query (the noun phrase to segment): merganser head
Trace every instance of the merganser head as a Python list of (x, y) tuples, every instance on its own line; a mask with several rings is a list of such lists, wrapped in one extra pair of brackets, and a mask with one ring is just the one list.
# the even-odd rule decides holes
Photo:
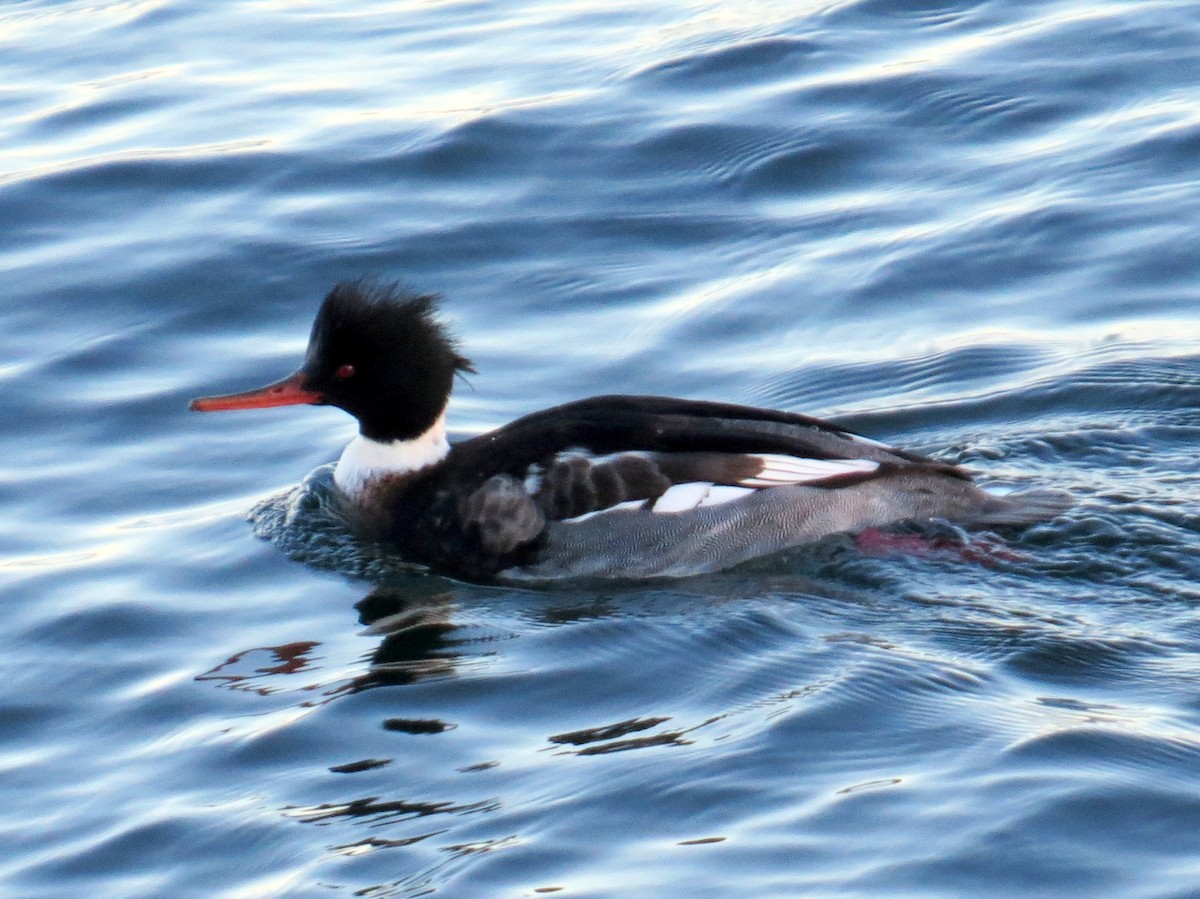
[(202, 412), (305, 404), (334, 405), (357, 418), (362, 436), (378, 443), (412, 440), (424, 434), (439, 421), (447, 403), (456, 371), (474, 371), (470, 361), (459, 353), (455, 342), (437, 316), (436, 296), (406, 294), (394, 285), (362, 280), (337, 283), (324, 299), (314, 323), (301, 369), (281, 381), (247, 392), (192, 400), (190, 408)]

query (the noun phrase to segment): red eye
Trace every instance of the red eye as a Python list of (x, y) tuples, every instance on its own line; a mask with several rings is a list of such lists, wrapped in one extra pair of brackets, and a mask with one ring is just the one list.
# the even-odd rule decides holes
[(355, 375), (356, 371), (354, 366), (350, 364), (343, 364), (336, 369), (335, 373), (335, 377), (339, 379), (347, 379)]

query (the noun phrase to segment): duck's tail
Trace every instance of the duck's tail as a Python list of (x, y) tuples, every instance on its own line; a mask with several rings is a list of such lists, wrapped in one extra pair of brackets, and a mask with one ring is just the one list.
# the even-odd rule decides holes
[(981, 526), (1026, 525), (1050, 520), (1061, 514), (1074, 505), (1074, 500), (1066, 491), (1039, 488), (1003, 494), (984, 488), (990, 501), (977, 511), (966, 524)]

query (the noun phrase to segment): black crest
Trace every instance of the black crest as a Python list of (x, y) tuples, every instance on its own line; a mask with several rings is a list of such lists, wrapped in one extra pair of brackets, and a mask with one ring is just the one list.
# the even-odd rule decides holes
[(408, 293), (394, 284), (363, 279), (338, 283), (326, 296), (314, 323), (303, 368), (307, 386), (322, 393), (329, 404), (338, 406), (358, 418), (363, 435), (381, 441), (412, 439), (427, 430), (444, 410), (456, 372), (474, 372), (471, 362), (458, 351), (457, 343), (438, 316), (438, 297)]

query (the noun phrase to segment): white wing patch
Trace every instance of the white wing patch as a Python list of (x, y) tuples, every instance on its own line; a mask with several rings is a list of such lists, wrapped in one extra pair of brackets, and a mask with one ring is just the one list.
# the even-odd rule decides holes
[[(843, 475), (872, 473), (880, 467), (878, 462), (861, 459), (816, 460), (777, 454), (748, 454), (761, 463), (763, 468), (755, 475), (741, 480), (738, 485), (721, 485), (700, 481), (675, 484), (658, 497), (649, 511), (658, 514), (676, 513), (736, 501), (760, 489), (816, 482)], [(646, 509), (646, 500), (630, 500), (564, 520), (563, 523), (578, 523), (596, 516), (623, 510)], [(526, 479), (526, 490), (540, 486), (540, 472), (531, 468)], [(606, 456), (591, 458), (592, 464), (632, 453), (616, 453)], [(576, 451), (570, 455), (582, 455)]]
[(870, 460), (852, 459), (817, 460), (776, 454), (759, 454), (750, 457), (760, 460), (764, 467), (755, 476), (739, 481), (741, 485), (760, 488), (800, 484), (848, 474), (874, 472), (880, 464)]
[(653, 513), (670, 513), (686, 511), (700, 507), (718, 505), (736, 500), (754, 492), (755, 488), (717, 485), (705, 482), (694, 482), (673, 485), (657, 499), (652, 508)]
[(710, 483), (699, 482), (672, 485), (657, 499), (652, 508), (652, 512), (659, 513), (680, 512), (698, 507), (714, 485)]
[(598, 510), (591, 511), (568, 519), (563, 519), (561, 523), (578, 523), (597, 516), (624, 510), (639, 509), (645, 506), (646, 500), (631, 500), (619, 503), (613, 506)]
[(710, 485), (708, 491), (699, 504), (701, 506), (718, 505), (736, 500), (754, 492), (755, 488), (734, 486), (716, 485)]

